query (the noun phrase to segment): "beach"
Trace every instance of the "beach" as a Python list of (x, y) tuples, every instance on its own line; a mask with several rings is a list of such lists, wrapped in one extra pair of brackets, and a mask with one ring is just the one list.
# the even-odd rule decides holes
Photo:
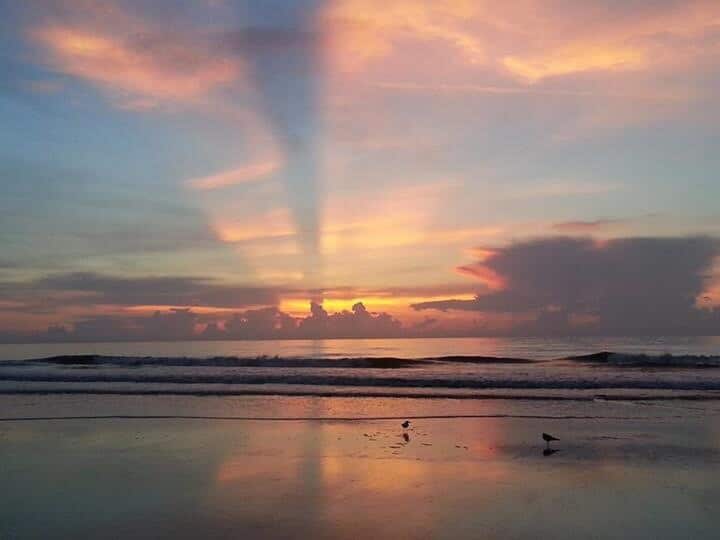
[(0, 186), (0, 540), (416, 540), (720, 540), (720, 0), (611, 1), (345, 0), (1, 0)]
[[(133, 395), (0, 395), (0, 462), (2, 466), (3, 501), (0, 507), (0, 538), (480, 538), (715, 538), (720, 522), (716, 509), (720, 494), (720, 406), (715, 400), (607, 401), (598, 400), (436, 399), (288, 396), (139, 396)], [(544, 431), (559, 437), (548, 453), (540, 435)], [(408, 417), (409, 429), (400, 425)]]

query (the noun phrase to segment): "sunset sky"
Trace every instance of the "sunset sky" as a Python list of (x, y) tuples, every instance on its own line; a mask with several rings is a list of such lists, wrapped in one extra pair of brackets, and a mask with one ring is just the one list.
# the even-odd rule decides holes
[(716, 0), (555, 1), (409, 0), (208, 0), (184, 1), (2, 0), (0, 111), (0, 341), (64, 340), (547, 334), (720, 334), (720, 3)]

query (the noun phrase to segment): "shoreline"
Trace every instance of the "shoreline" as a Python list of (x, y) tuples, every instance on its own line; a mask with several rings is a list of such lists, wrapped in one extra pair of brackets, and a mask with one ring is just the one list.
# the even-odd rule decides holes
[[(701, 402), (694, 407), (663, 403), (496, 400), (404, 399), (345, 397), (253, 396), (237, 397), (145, 396), (0, 395), (0, 406), (6, 415), (33, 417), (0, 420), (0, 446), (7, 497), (0, 507), (0, 536), (15, 539), (34, 538), (103, 537), (110, 531), (119, 537), (188, 539), (238, 536), (280, 539), (302, 536), (324, 539), (347, 538), (531, 538), (544, 539), (607, 538), (672, 539), (682, 537), (712, 539), (720, 526), (720, 516), (713, 510), (720, 499), (720, 409), (712, 402)], [(562, 439), (547, 447), (539, 435), (546, 431)]]
[(124, 388), (115, 383), (107, 383), (104, 388), (87, 388), (86, 383), (64, 383), (62, 389), (39, 383), (25, 384), (20, 388), (14, 386), (6, 387), (0, 378), (0, 396), (26, 395), (129, 396), (247, 397), (252, 396), (266, 396), (340, 398), (428, 399), (485, 400), (564, 401), (576, 402), (621, 401), (720, 401), (720, 389), (621, 388), (488, 388), (480, 392), (473, 392), (463, 388), (434, 387), (430, 392), (421, 387), (394, 387), (390, 392), (383, 386), (371, 386), (275, 385), (271, 384), (235, 385), (231, 388), (198, 388), (190, 385), (156, 388), (137, 388), (142, 384), (131, 384)]

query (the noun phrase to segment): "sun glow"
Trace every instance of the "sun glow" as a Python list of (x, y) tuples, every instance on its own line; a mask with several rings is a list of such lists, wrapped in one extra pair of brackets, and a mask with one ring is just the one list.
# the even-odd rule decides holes
[[(385, 311), (391, 313), (410, 313), (409, 305), (413, 304), (444, 299), (448, 295), (422, 296), (402, 296), (376, 295), (360, 295), (356, 297), (346, 297), (340, 298), (324, 297), (322, 301), (323, 308), (330, 312), (350, 311), (355, 304), (359, 302), (364, 304), (370, 311)], [(279, 309), (294, 316), (306, 316), (309, 310), (309, 298), (288, 297), (281, 300)], [(476, 295), (466, 293), (453, 295), (456, 299), (472, 300)]]

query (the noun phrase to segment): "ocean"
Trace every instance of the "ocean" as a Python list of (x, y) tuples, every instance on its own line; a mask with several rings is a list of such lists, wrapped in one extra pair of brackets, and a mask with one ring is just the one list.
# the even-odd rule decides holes
[(407, 397), (453, 397), (457, 398), (492, 397), (528, 399), (631, 399), (662, 398), (717, 399), (720, 395), (720, 337), (695, 337), (687, 338), (491, 338), (252, 341), (146, 342), (0, 345), (0, 394), (252, 395), (307, 395)]
[[(454, 339), (153, 343), (100, 343), (0, 346), (0, 448), (5, 496), (0, 507), (0, 538), (224, 538), (232, 534), (250, 538), (294, 538), (299, 533), (312, 538), (637, 538), (641, 539), (716, 538), (720, 525), (720, 338), (652, 339)], [(560, 439), (547, 445), (544, 432)]]

